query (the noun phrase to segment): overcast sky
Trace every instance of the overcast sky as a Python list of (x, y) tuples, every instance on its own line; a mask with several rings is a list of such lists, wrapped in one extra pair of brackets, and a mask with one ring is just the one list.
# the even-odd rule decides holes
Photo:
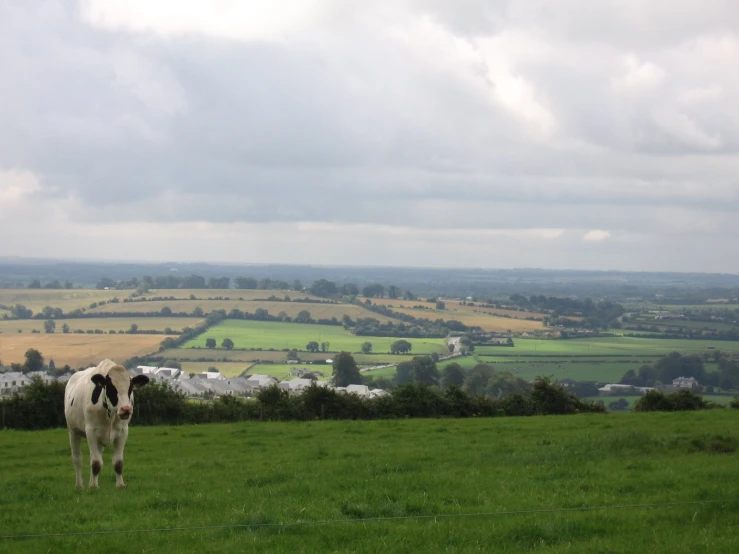
[(83, 259), (511, 268), (518, 267), (739, 272), (739, 7), (734, 0), (371, 0), (198, 1), (142, 0), (26, 1), (0, 0), (0, 254)]

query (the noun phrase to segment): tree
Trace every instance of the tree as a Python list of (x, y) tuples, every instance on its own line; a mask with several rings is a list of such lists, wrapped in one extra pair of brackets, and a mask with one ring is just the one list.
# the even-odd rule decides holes
[(41, 285), (40, 280), (36, 279), (35, 279), (31, 281), (28, 286), (29, 289), (40, 289), (41, 287)]
[(373, 284), (365, 286), (362, 290), (362, 294), (367, 298), (378, 297), (384, 297), (384, 286), (380, 284)]
[(229, 338), (224, 338), (221, 344), (221, 348), (223, 348), (227, 350), (230, 350), (234, 348), (234, 342)]
[(445, 310), (445, 302), (441, 301), (436, 301), (435, 308), (437, 310)]
[(460, 387), (464, 384), (465, 374), (464, 369), (457, 363), (453, 362), (448, 364), (442, 369), (441, 376), (441, 383), (443, 387), (456, 386)]
[(388, 296), (391, 299), (396, 299), (400, 296), (401, 292), (401, 289), (394, 285), (390, 285), (387, 290)]
[(300, 323), (308, 323), (312, 322), (311, 313), (307, 310), (301, 310), (296, 316), (294, 320), (295, 322)]
[(287, 356), (288, 360), (298, 360), (298, 353), (297, 349), (290, 349), (288, 352)]
[(372, 343), (368, 341), (362, 344), (361, 349), (362, 353), (366, 354), (370, 354), (372, 351)]
[(439, 372), (432, 358), (428, 356), (422, 356), (420, 357), (415, 357), (411, 362), (413, 366), (412, 373), (413, 382), (431, 385), (437, 385), (439, 381)]
[(306, 348), (307, 351), (314, 353), (319, 351), (319, 343), (316, 341), (311, 341), (307, 343)]
[(356, 296), (359, 294), (359, 290), (358, 286), (354, 283), (345, 283), (341, 288), (341, 294), (345, 296)]
[(167, 359), (164, 363), (164, 367), (171, 368), (181, 369), (181, 363), (178, 361), (174, 359)]
[(292, 283), (290, 287), (291, 290), (298, 291), (302, 291), (304, 287), (300, 279), (295, 279)]
[(199, 306), (196, 306), (193, 311), (192, 314), (194, 317), (202, 317), (204, 312), (203, 313), (203, 309)]
[(44, 365), (44, 359), (42, 355), (38, 350), (32, 348), (25, 351), (25, 362), (23, 365), (23, 370), (27, 372), (38, 371), (42, 370)]
[(362, 384), (362, 378), (356, 363), (351, 354), (347, 352), (341, 352), (334, 358), (333, 367), (333, 372), (332, 381), (335, 386), (344, 387), (351, 384)]
[(237, 277), (234, 281), (235, 289), (256, 289), (258, 285), (258, 281), (252, 277)]
[(172, 315), (172, 311), (170, 307), (166, 306), (165, 306), (161, 308), (160, 313), (161, 316), (167, 317)]
[(46, 333), (54, 333), (56, 327), (56, 323), (53, 319), (49, 319), (44, 322), (44, 329)]
[(138, 331), (138, 326), (136, 323), (132, 323), (128, 331), (127, 330), (128, 334), (136, 334)]
[(267, 320), (269, 317), (269, 313), (267, 309), (263, 308), (257, 308), (255, 311), (254, 315), (255, 319), (260, 320)]
[(329, 297), (334, 296), (338, 293), (338, 289), (335, 283), (331, 281), (324, 279), (320, 279), (314, 282), (313, 282), (309, 289), (308, 289), (310, 293), (316, 296), (323, 297)]
[(206, 347), (207, 348), (212, 349), (216, 347), (216, 339), (214, 338), (207, 338), (205, 343)]
[(401, 339), (392, 343), (391, 348), (391, 353), (396, 354), (402, 353), (406, 353), (410, 352), (412, 348), (412, 344), (410, 342), (403, 339)]
[(69, 333), (69, 331), (70, 329), (68, 324), (66, 323), (65, 322), (62, 326), (62, 333)]

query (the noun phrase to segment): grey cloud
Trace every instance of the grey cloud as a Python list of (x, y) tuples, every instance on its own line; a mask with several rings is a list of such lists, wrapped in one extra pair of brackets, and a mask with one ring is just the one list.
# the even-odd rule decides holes
[[(571, 265), (622, 259), (639, 243), (644, 249), (658, 246), (669, 233), (715, 241), (719, 250), (737, 229), (730, 216), (739, 206), (739, 115), (732, 105), (738, 91), (739, 13), (725, 2), (555, 2), (512, 3), (410, 1), (381, 3), (354, 11), (338, 6), (319, 24), (283, 41), (236, 40), (204, 34), (159, 35), (139, 30), (99, 28), (82, 19), (73, 4), (49, 1), (40, 9), (9, 1), (0, 5), (0, 74), (13, 85), (0, 89), (0, 169), (26, 169), (38, 175), (43, 188), (28, 198), (51, 201), (76, 221), (156, 222), (162, 224), (197, 221), (264, 225), (303, 222), (339, 224), (348, 233), (354, 224), (449, 230), (440, 240), (454, 240), (453, 229), (564, 229), (562, 237), (537, 250), (551, 264), (556, 251)], [(582, 236), (590, 229), (608, 229), (612, 238), (583, 245)], [(551, 129), (536, 122), (551, 116)], [(504, 259), (514, 261), (512, 246)], [(355, 246), (359, 236), (345, 238)]]

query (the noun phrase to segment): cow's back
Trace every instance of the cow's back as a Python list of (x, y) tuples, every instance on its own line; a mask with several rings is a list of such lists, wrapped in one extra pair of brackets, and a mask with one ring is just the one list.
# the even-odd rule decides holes
[(84, 432), (85, 426), (85, 405), (91, 401), (91, 397), (94, 386), (91, 380), (92, 375), (99, 371), (97, 367), (92, 367), (85, 370), (75, 373), (68, 381), (65, 388), (65, 398), (64, 402), (65, 410), (65, 416), (68, 428)]

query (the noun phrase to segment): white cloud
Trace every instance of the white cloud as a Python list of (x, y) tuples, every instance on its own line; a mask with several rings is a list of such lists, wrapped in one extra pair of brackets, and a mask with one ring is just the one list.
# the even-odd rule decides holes
[(611, 238), (611, 232), (604, 230), (589, 230), (583, 237), (583, 241), (595, 242), (599, 242)]
[(633, 54), (628, 54), (623, 59), (623, 66), (624, 70), (622, 74), (612, 80), (613, 85), (618, 91), (631, 92), (642, 92), (649, 91), (659, 86), (664, 81), (666, 74), (664, 70), (654, 63), (647, 61), (641, 62), (638, 57)]

